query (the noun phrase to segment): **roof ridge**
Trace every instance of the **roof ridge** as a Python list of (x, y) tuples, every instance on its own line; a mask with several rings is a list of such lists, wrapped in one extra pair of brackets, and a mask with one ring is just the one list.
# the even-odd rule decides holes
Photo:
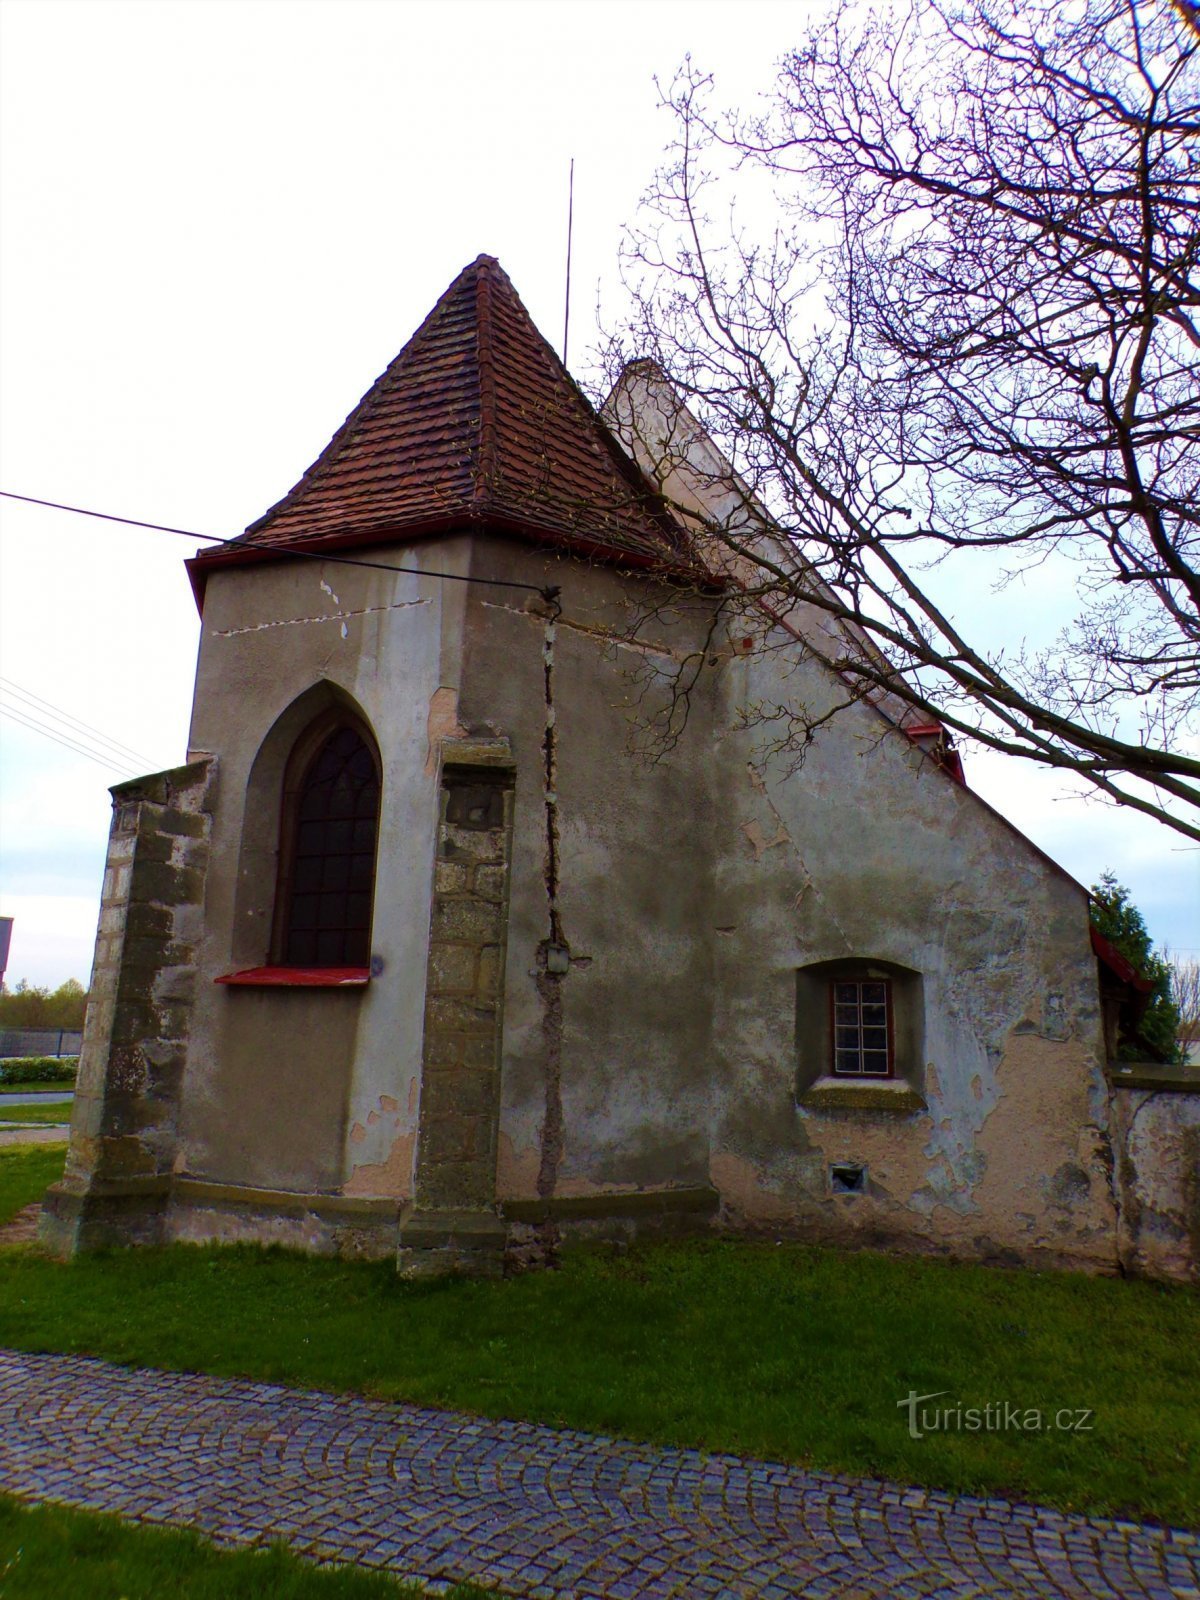
[(376, 378), (366, 392), (352, 408), (324, 448), (288, 492), (247, 526), (241, 538), (249, 544), (251, 536), (280, 513), (289, 509), (320, 481), (326, 469), (335, 463), (352, 434), (353, 425), (364, 422), (374, 415), (388, 388), (414, 360), (414, 350), (419, 347), (422, 336), (431, 331), (441, 319), (464, 278), (474, 270), (495, 259), (481, 254), (476, 260), (462, 270), (446, 288), (404, 346)]
[(479, 443), (476, 474), (471, 501), (478, 512), (486, 507), (495, 481), (497, 464), (496, 435), (496, 391), (493, 336), (492, 274), (489, 269), (499, 267), (495, 259), (481, 254), (473, 265), (476, 272), (476, 345), (480, 400)]
[[(652, 517), (673, 552), (683, 548), (682, 530), (671, 513), (668, 503), (641, 468), (622, 447), (611, 428), (549, 340), (529, 315), (517, 289), (497, 258), (480, 255), (478, 264), (486, 263), (492, 270), (491, 277), (505, 285), (533, 335), (540, 354), (548, 360), (550, 381), (564, 384), (567, 398), (576, 401), (592, 425), (586, 436), (586, 444), (598, 459), (615, 468), (630, 493), (631, 500)], [(493, 329), (491, 295), (489, 286), (488, 306), (489, 310), (488, 337), (490, 342)], [(489, 374), (494, 385), (494, 370)], [(493, 353), (489, 345), (489, 362)]]
[(620, 446), (593, 404), (537, 327), (498, 259), (482, 253), (457, 274), (401, 351), (385, 368), (296, 485), (247, 528), (238, 560), (295, 545), (341, 547), (462, 527), (485, 528), (599, 558), (670, 564), (682, 549), (683, 535), (661, 496)]

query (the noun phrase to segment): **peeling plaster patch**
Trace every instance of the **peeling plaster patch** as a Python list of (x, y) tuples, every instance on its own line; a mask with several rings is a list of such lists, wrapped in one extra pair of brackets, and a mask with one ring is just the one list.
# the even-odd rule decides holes
[(1091, 1188), (1091, 1180), (1085, 1169), (1075, 1162), (1063, 1162), (1055, 1171), (1052, 1177), (1050, 1186), (1053, 1199), (1067, 1208), (1087, 1198)]
[(1088, 1056), (1082, 1047), (1072, 1060), (1058, 1043), (1013, 1031), (996, 1075), (997, 1099), (978, 1136), (978, 1149), (987, 1159), (987, 1169), (975, 1192), (997, 1238), (1020, 1216), (1033, 1215), (1041, 1235), (1069, 1232), (1076, 1248), (1086, 1247), (1110, 1260), (1116, 1217), (1100, 1140), (1080, 1137), (1078, 1131), (1086, 1122)]
[(380, 1110), (385, 1113), (394, 1113), (399, 1110), (399, 1103), (394, 1097), (385, 1094), (380, 1096)]
[[(933, 1114), (924, 1153), (931, 1164), (921, 1189), (928, 1198), (928, 1208), (941, 1203), (961, 1215), (980, 1210), (975, 1192), (987, 1166), (978, 1149), (978, 1141), (988, 1118), (1001, 1099), (995, 1069), (986, 1052), (964, 1027), (947, 1038), (944, 1047), (963, 1063), (961, 1071), (945, 1075), (945, 1083), (932, 1062), (927, 1065), (925, 1092)], [(975, 1055), (977, 1064), (972, 1072), (970, 1056)]]
[[(325, 579), (321, 579), (319, 586), (322, 592), (326, 593), (333, 601), (335, 606), (340, 606), (341, 603), (339, 598)], [(346, 639), (348, 635), (347, 621), (343, 618), (341, 623), (340, 634), (342, 639)]]
[(1070, 1036), (1071, 1030), (1067, 1020), (1064, 996), (1059, 992), (1051, 992), (1046, 995), (1043, 1010), (1043, 1019), (1042, 1032), (1044, 1037), (1058, 1041), (1066, 1041)]
[(959, 1216), (966, 1216), (979, 1212), (980, 1208), (966, 1188), (964, 1177), (942, 1153), (929, 1171), (925, 1184), (914, 1194), (912, 1204), (922, 1215), (929, 1216), (939, 1205)]
[(372, 1109), (368, 1114), (367, 1119), (367, 1123), (368, 1127), (373, 1127), (380, 1121), (380, 1113), (376, 1110)]
[(1124, 1262), (1134, 1270), (1153, 1276), (1200, 1281), (1200, 1094), (1148, 1092), (1138, 1096), (1122, 1089), (1114, 1094), (1114, 1122), (1121, 1159), (1121, 1253)]
[(987, 1155), (979, 1149), (971, 1149), (964, 1153), (958, 1168), (968, 1184), (973, 1187), (983, 1180), (987, 1167)]
[(518, 1199), (530, 1199), (536, 1197), (540, 1158), (538, 1148), (531, 1144), (518, 1149), (510, 1135), (501, 1132), (498, 1142), (497, 1180), (497, 1193), (501, 1198)]
[(419, 1090), (419, 1078), (415, 1076), (410, 1080), (407, 1101), (407, 1112), (410, 1117), (415, 1117), (417, 1113)]
[(357, 1165), (344, 1188), (344, 1194), (384, 1196), (404, 1199), (410, 1197), (412, 1186), (413, 1154), (415, 1146), (415, 1132), (410, 1130), (396, 1139), (382, 1162)]
[(716, 1152), (711, 1155), (709, 1164), (710, 1180), (719, 1193), (724, 1203), (746, 1218), (767, 1221), (783, 1221), (791, 1218), (795, 1210), (783, 1197), (765, 1188), (760, 1170), (731, 1152)]
[(309, 616), (270, 620), (260, 623), (222, 630), (210, 630), (210, 637), (229, 638), (275, 628), (337, 621), (341, 622), (341, 635), (343, 639), (348, 637), (347, 619), (399, 609), (430, 604), (429, 599), (420, 599)]
[(455, 688), (447, 686), (439, 686), (430, 699), (427, 720), (427, 749), (424, 767), (425, 776), (432, 777), (436, 769), (438, 744), (443, 739), (461, 739), (469, 736), (469, 731), (459, 722), (457, 709), (458, 705), (458, 694)]
[(350, 1138), (353, 1143), (358, 1144), (362, 1143), (366, 1138), (367, 1130), (361, 1122), (355, 1122), (350, 1131)]
[(775, 847), (789, 842), (788, 834), (781, 823), (775, 836), (771, 840), (766, 839), (759, 824), (754, 821), (741, 823), (741, 830), (746, 836), (753, 851), (756, 864), (766, 851)]

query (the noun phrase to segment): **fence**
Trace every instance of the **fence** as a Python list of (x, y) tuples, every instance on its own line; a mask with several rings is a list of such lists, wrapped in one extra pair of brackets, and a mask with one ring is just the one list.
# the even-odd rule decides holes
[(38, 1028), (27, 1029), (11, 1028), (0, 1028), (0, 1058), (77, 1056), (80, 1052), (83, 1037), (82, 1030), (74, 1029)]

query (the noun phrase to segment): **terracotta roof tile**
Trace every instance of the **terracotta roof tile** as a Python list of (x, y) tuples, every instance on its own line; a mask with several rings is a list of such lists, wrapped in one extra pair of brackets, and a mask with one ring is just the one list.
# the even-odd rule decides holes
[[(277, 552), (291, 545), (346, 547), (470, 524), (593, 554), (670, 561), (682, 534), (637, 467), (633, 466), (541, 335), (496, 259), (482, 255), (455, 279), (401, 353), (391, 362), (294, 489), (248, 528), (240, 544)], [(242, 553), (226, 547), (209, 560), (222, 563)]]

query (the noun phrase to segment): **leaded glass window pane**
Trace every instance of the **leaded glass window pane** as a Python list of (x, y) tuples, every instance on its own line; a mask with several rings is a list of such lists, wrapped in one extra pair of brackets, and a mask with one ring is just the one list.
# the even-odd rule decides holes
[(369, 963), (371, 903), (379, 809), (379, 785), (374, 758), (356, 729), (345, 725), (330, 734), (306, 770), (296, 802), (296, 824), (283, 957), (288, 965), (365, 966)]

